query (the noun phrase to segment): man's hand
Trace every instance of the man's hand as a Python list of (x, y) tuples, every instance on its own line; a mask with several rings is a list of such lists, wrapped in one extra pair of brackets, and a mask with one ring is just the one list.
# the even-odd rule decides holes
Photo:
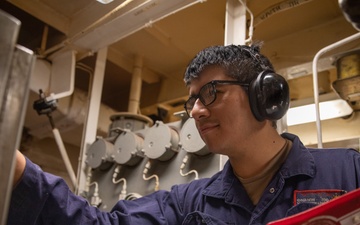
[(18, 183), (21, 178), (23, 174), (25, 169), (26, 161), (24, 156), (21, 152), (17, 150), (16, 152), (15, 167), (14, 177), (13, 184), (13, 188)]

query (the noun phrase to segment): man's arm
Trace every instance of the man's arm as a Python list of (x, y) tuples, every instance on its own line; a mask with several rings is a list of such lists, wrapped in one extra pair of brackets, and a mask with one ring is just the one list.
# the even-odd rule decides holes
[[(85, 198), (76, 195), (70, 191), (65, 181), (61, 178), (42, 171), (40, 167), (30, 161), (21, 152), (17, 151), (16, 154), (15, 167), (12, 197), (10, 203), (7, 225), (32, 224), (55, 224), (53, 223), (66, 225), (71, 224), (95, 224), (99, 225), (104, 224), (110, 225), (123, 224), (168, 224), (167, 220), (175, 220), (179, 218), (173, 216), (169, 218), (162, 213), (164, 210), (163, 202), (168, 198), (168, 192), (164, 191), (153, 193), (153, 196), (142, 199), (139, 203), (135, 201), (119, 201), (111, 212), (102, 212), (97, 208), (90, 205)], [(171, 212), (178, 212), (178, 208), (166, 207)], [(179, 220), (175, 222), (170, 224), (178, 224)], [(167, 204), (165, 205), (173, 205), (177, 206), (177, 204)]]
[(21, 152), (17, 150), (16, 152), (15, 167), (14, 177), (13, 184), (13, 188), (18, 183), (22, 176), (24, 172), (26, 164), (26, 160), (24, 156)]

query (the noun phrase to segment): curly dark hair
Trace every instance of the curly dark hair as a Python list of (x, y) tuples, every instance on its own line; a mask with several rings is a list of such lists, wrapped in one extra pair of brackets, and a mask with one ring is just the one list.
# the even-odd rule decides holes
[[(274, 68), (268, 58), (260, 53), (261, 43), (256, 43), (250, 46), (244, 45), (214, 46), (206, 48), (198, 53), (190, 63), (187, 68), (184, 77), (184, 79), (186, 86), (190, 85), (192, 80), (198, 78), (201, 72), (205, 69), (213, 66), (223, 68), (225, 75), (226, 75), (240, 82), (251, 84), (263, 71), (272, 72), (275, 74)], [(266, 98), (259, 98), (257, 104), (269, 106), (278, 100), (276, 99), (285, 99), (288, 94), (288, 90), (287, 85), (281, 85), (280, 79), (276, 79), (273, 85), (264, 85), (264, 92), (268, 93)], [(276, 116), (283, 116), (283, 111), (286, 111), (288, 107), (287, 101), (283, 101), (282, 104), (277, 106), (278, 111), (274, 111), (273, 115)], [(276, 120), (273, 116), (272, 121), (273, 126), (276, 130)], [(263, 119), (258, 112), (257, 109), (255, 114), (259, 116), (259, 120)], [(268, 103), (264, 101), (270, 101)]]
[(218, 66), (224, 69), (225, 74), (237, 80), (242, 82), (246, 82), (250, 83), (258, 74), (264, 70), (274, 70), (272, 65), (268, 58), (261, 54), (260, 53), (261, 43), (256, 43), (250, 46), (244, 45), (213, 46), (205, 49), (199, 52), (189, 64), (187, 68), (184, 76), (184, 80), (186, 85), (190, 84), (191, 80), (197, 78), (202, 71), (209, 66)]

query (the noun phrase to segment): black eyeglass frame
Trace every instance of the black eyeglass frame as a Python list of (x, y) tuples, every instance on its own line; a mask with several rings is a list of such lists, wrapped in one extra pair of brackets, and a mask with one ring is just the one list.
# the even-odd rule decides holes
[[(239, 81), (233, 80), (212, 80), (201, 87), (199, 93), (195, 95), (190, 96), (188, 100), (184, 103), (184, 108), (189, 118), (192, 118), (191, 113), (197, 99), (199, 99), (204, 106), (208, 106), (210, 105), (216, 100), (217, 96), (217, 92), (216, 85), (219, 84), (239, 85), (243, 87), (247, 88), (251, 85), (248, 83), (244, 83)], [(201, 94), (202, 90), (209, 85), (211, 85), (214, 91), (214, 98), (209, 103), (205, 104), (204, 101), (205, 101)], [(188, 107), (189, 101), (192, 101), (193, 99), (193, 103), (191, 107)]]

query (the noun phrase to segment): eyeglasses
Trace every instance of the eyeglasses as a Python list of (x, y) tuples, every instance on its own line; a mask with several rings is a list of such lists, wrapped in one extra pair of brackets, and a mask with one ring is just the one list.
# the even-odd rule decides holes
[(204, 106), (207, 106), (213, 103), (216, 99), (216, 91), (217, 93), (216, 86), (217, 84), (238, 85), (239, 85), (243, 87), (248, 87), (249, 85), (250, 84), (239, 82), (240, 81), (228, 80), (213, 80), (201, 87), (199, 94), (190, 96), (189, 99), (185, 102), (184, 107), (189, 117), (192, 117), (192, 110), (194, 106), (197, 99), (199, 99)]

